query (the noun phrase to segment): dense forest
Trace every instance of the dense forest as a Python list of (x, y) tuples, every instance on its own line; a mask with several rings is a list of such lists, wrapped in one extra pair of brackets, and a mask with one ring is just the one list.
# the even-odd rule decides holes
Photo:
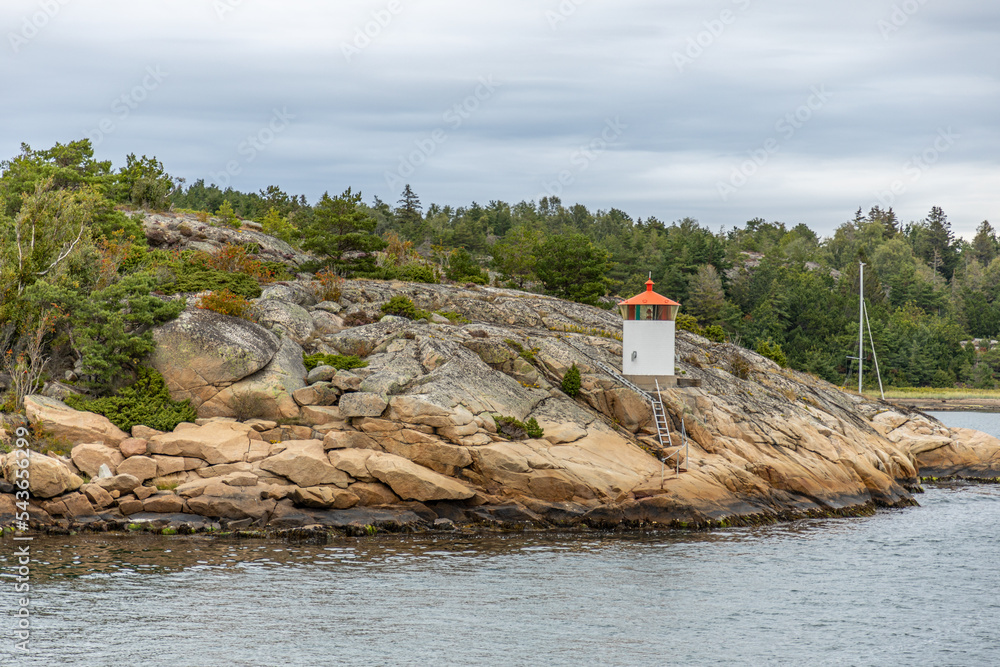
[(157, 159), (130, 155), (116, 172), (109, 162), (95, 162), (89, 140), (37, 150), (24, 145), (20, 154), (0, 164), (0, 311), (9, 371), (12, 354), (36, 339), (35, 348), (72, 350), (91, 377), (133, 375), (149, 346), (149, 328), (175, 315), (176, 303), (156, 299), (184, 274), (215, 270), (206, 258), (172, 256), (146, 248), (139, 209), (193, 212), (224, 225), (258, 221), (264, 231), (316, 256), (308, 270), (352, 277), (493, 284), (544, 293), (604, 307), (640, 291), (650, 274), (658, 291), (682, 303), (680, 326), (762, 351), (785, 365), (840, 383), (857, 370), (847, 358), (858, 350), (859, 262), (865, 263), (865, 297), (882, 376), (887, 385), (995, 387), (1000, 358), (989, 342), (1000, 330), (1000, 255), (995, 230), (984, 220), (971, 243), (955, 237), (946, 213), (935, 206), (923, 220), (901, 222), (891, 209), (858, 210), (824, 239), (804, 225), (755, 219), (714, 232), (688, 217), (667, 223), (653, 217), (636, 219), (620, 209), (594, 211), (550, 197), (537, 201), (473, 203), (461, 207), (423, 203), (408, 184), (393, 204), (375, 198), (368, 202), (350, 188), (337, 195), (325, 194), (313, 204), (274, 185), (253, 194), (173, 178)]

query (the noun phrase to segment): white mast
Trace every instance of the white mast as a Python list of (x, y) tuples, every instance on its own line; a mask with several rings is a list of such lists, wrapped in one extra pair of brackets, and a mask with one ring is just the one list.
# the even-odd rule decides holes
[(864, 310), (864, 268), (865, 264), (861, 261), (860, 266), (860, 289), (859, 328), (859, 351), (858, 355), (859, 369), (858, 390), (859, 396), (862, 392), (863, 360), (864, 324), (865, 315)]

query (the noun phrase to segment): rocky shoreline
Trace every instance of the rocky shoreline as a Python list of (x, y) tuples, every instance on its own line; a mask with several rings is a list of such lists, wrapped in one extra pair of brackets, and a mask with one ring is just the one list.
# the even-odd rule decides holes
[[(853, 396), (813, 377), (782, 368), (749, 350), (678, 332), (678, 373), (699, 385), (662, 391), (674, 447), (660, 448), (649, 402), (602, 371), (598, 362), (616, 367), (621, 357), (618, 314), (515, 290), (347, 280), (337, 300), (319, 300), (311, 283), (303, 280), (269, 286), (258, 301), (265, 316), (259, 324), (193, 309), (158, 330), (154, 362), (175, 398), (191, 398), (200, 418), (164, 433), (139, 425), (124, 433), (102, 416), (73, 410), (53, 396), (30, 396), (25, 405), (33, 433), (64, 447), (68, 455), (32, 453), (29, 525), (34, 531), (145, 530), (170, 534), (201, 532), (280, 536), (425, 531), (662, 529), (746, 525), (812, 516), (853, 516), (913, 504), (922, 477), (1000, 477), (1000, 441), (979, 432), (947, 428), (919, 411)], [(16, 455), (1, 457), (0, 525), (11, 528), (23, 515), (12, 485), (18, 478)], [(322, 366), (306, 373), (302, 352), (361, 355), (368, 366), (345, 372)], [(381, 316), (380, 306), (400, 294), (431, 314), (423, 320)], [(683, 442), (686, 433), (691, 456), (678, 475), (659, 461)], [(538, 421), (541, 438), (503, 428), (499, 416)], [(560, 380), (574, 363), (581, 372), (580, 394), (574, 398), (561, 391)], [(238, 401), (252, 401), (258, 416), (240, 421), (234, 417)]]
[(949, 412), (947, 411), (985, 412), (989, 413), (1000, 412), (1000, 399), (982, 398), (964, 398), (942, 399), (906, 398), (904, 399), (886, 399), (892, 404), (909, 410)]

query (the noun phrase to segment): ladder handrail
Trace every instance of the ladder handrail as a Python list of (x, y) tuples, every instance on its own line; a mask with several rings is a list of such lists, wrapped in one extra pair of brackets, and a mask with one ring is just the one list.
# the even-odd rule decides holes
[[(666, 422), (666, 413), (662, 401), (658, 379), (653, 378), (656, 388), (655, 400), (652, 401), (654, 416), (654, 420), (656, 423), (659, 441), (662, 453), (663, 445), (661, 432), (660, 416), (663, 416), (663, 425), (666, 429), (668, 438), (668, 447), (673, 447), (672, 439), (668, 424)], [(674, 458), (675, 475), (679, 475), (680, 469), (680, 453), (682, 448), (678, 447), (673, 453), (663, 457), (664, 462)], [(686, 432), (682, 415), (681, 422), (682, 438), (686, 448)], [(688, 460), (686, 450), (685, 452), (685, 469)], [(657, 414), (657, 407), (659, 407), (659, 417)]]
[[(680, 469), (680, 452), (684, 449), (684, 461), (686, 469), (688, 460), (688, 449), (686, 432), (683, 415), (681, 419), (681, 428), (683, 445), (670, 454), (663, 454), (665, 447), (673, 448), (672, 437), (669, 425), (666, 421), (666, 413), (660, 396), (661, 392), (658, 381), (654, 378), (656, 390), (655, 395), (641, 388), (621, 375), (609, 365), (597, 359), (567, 340), (568, 344), (582, 353), (592, 361), (602, 370), (624, 386), (650, 402), (657, 430), (657, 437), (661, 452), (658, 457), (663, 464), (674, 457), (675, 474), (679, 475)], [(665, 430), (667, 435), (667, 445), (664, 445), (662, 434)]]

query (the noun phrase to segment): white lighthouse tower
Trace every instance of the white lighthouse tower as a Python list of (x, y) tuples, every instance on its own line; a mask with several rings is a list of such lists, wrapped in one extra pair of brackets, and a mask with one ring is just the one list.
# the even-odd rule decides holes
[(622, 370), (625, 377), (643, 389), (653, 390), (657, 381), (661, 387), (675, 385), (675, 319), (680, 304), (653, 291), (653, 281), (646, 281), (646, 291), (618, 304), (623, 319)]

